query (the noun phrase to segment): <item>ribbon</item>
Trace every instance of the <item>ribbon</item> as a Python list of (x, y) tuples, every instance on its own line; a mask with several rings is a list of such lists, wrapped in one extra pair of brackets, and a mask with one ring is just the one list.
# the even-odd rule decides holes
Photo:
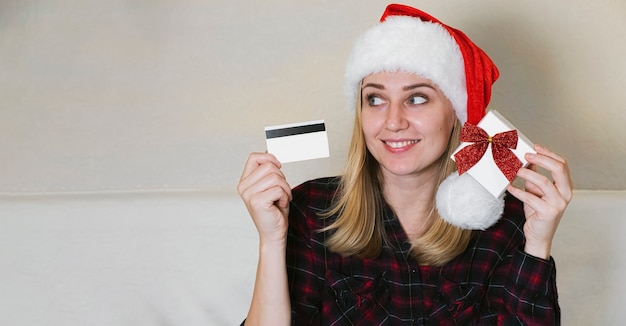
[(516, 148), (518, 140), (517, 130), (512, 130), (496, 134), (493, 136), (489, 136), (486, 131), (479, 127), (469, 123), (465, 123), (461, 131), (460, 140), (463, 142), (469, 142), (473, 143), (463, 148), (454, 155), (458, 170), (459, 175), (463, 174), (472, 167), (482, 158), (491, 143), (493, 160), (505, 177), (511, 182), (515, 179), (516, 174), (523, 164), (511, 150)]

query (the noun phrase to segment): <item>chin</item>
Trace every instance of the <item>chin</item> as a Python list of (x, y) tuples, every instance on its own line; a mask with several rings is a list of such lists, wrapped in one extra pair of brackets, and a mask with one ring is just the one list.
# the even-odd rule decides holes
[(402, 176), (405, 175), (410, 175), (418, 173), (422, 170), (418, 167), (405, 164), (392, 164), (388, 165), (384, 165), (384, 169), (388, 172), (394, 175)]
[(428, 164), (419, 164), (418, 159), (413, 159), (409, 161), (395, 162), (386, 162), (381, 165), (385, 170), (391, 174), (399, 176), (403, 176), (418, 175), (428, 173), (435, 171), (438, 167), (437, 161), (433, 161), (432, 163)]

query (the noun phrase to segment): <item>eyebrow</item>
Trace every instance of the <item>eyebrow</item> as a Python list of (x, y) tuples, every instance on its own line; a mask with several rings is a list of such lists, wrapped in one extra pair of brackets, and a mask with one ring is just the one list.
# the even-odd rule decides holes
[[(424, 87), (435, 89), (433, 86), (427, 83), (417, 83), (419, 84), (414, 84), (408, 85), (404, 87), (403, 88), (404, 91), (412, 90), (417, 88)], [(380, 84), (372, 83), (368, 83), (363, 86), (362, 89), (364, 89), (368, 87), (372, 87), (378, 89), (383, 90), (385, 89), (384, 85)]]

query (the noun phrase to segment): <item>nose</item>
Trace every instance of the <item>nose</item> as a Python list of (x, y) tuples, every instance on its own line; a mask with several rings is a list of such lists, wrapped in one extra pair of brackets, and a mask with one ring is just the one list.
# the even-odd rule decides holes
[(402, 130), (408, 127), (408, 122), (405, 116), (405, 112), (403, 106), (398, 103), (391, 103), (388, 110), (386, 118), (386, 128), (391, 131), (397, 131)]

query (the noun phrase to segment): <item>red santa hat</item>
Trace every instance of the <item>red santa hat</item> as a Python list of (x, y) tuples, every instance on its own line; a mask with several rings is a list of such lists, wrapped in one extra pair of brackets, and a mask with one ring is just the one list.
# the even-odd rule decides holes
[[(476, 124), (484, 117), (491, 95), (491, 87), (499, 75), (498, 69), (489, 57), (461, 31), (446, 25), (430, 15), (417, 9), (403, 5), (392, 4), (387, 7), (378, 24), (368, 30), (356, 41), (346, 67), (346, 92), (352, 108), (356, 107), (356, 100), (360, 95), (360, 83), (364, 77), (374, 73), (385, 71), (402, 71), (416, 74), (435, 83), (450, 101), (461, 124), (466, 122)], [(438, 211), (445, 220), (454, 225), (469, 229), (485, 229), (495, 223), (503, 211), (503, 197), (495, 198), (468, 174), (459, 175), (455, 172), (446, 179), (439, 187), (436, 198)]]

